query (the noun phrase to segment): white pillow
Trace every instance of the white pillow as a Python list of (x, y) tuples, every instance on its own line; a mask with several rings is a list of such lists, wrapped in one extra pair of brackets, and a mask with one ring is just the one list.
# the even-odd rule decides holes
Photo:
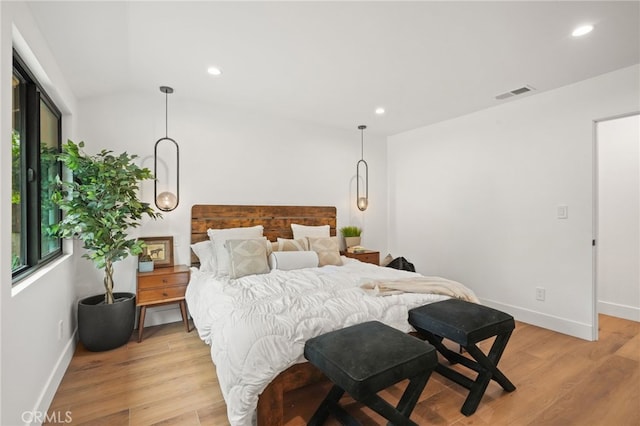
[(298, 239), (308, 237), (320, 238), (323, 237), (330, 237), (330, 229), (329, 225), (311, 226), (296, 224), (291, 224), (291, 228), (293, 233), (293, 238)]
[(263, 226), (261, 225), (251, 227), (247, 227), (220, 229), (208, 229), (207, 233), (214, 245), (217, 267), (216, 271), (218, 275), (228, 275), (229, 271), (230, 261), (228, 252), (225, 246), (225, 241), (232, 239), (248, 239), (263, 238)]
[(207, 272), (217, 272), (217, 267), (214, 244), (209, 240), (200, 242), (191, 245), (191, 248), (196, 256), (198, 257), (200, 264), (200, 270)]
[(261, 239), (227, 240), (226, 244), (230, 259), (229, 277), (233, 279), (239, 278), (247, 275), (264, 274), (269, 272), (270, 270), (267, 258), (267, 245), (266, 236)]
[(275, 269), (282, 270), (290, 270), (308, 268), (317, 267), (319, 262), (318, 255), (315, 251), (277, 251), (271, 253), (269, 257), (269, 262), (271, 270)]

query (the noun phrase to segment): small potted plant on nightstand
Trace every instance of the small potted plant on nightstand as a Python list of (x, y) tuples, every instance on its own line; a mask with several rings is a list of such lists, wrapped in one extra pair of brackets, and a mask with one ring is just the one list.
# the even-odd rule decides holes
[(138, 260), (138, 268), (139, 272), (152, 272), (154, 269), (154, 263), (150, 255), (146, 251), (141, 255), (140, 256)]
[(356, 226), (346, 226), (342, 228), (341, 227), (340, 231), (345, 240), (345, 246), (347, 248), (360, 245), (362, 229)]
[(52, 200), (64, 213), (63, 220), (50, 228), (51, 233), (61, 238), (78, 238), (87, 251), (81, 256), (94, 262), (96, 267), (104, 270), (104, 293), (84, 298), (78, 302), (78, 332), (81, 343), (90, 351), (102, 351), (116, 348), (128, 342), (133, 331), (136, 307), (134, 293), (114, 292), (114, 263), (131, 255), (137, 256), (143, 252), (144, 242), (127, 236), (128, 229), (139, 226), (143, 214), (155, 219), (162, 216), (138, 198), (139, 182), (153, 178), (150, 169), (139, 167), (134, 161), (137, 156), (124, 153), (115, 156), (111, 151), (103, 150), (95, 155), (89, 155), (82, 151), (85, 143), (76, 144), (69, 140), (63, 147), (57, 159), (73, 173), (73, 180), (63, 182), (58, 176)]

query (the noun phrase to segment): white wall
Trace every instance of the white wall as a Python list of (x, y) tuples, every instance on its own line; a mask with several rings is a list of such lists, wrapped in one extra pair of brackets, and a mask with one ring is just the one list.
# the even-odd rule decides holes
[[(47, 409), (75, 349), (75, 289), (74, 282), (75, 258), (70, 255), (48, 265), (12, 288), (10, 259), (11, 247), (11, 209), (9, 203), (3, 201), (0, 205), (0, 302), (2, 353), (0, 368), (1, 383), (0, 424), (13, 425), (22, 424)], [(1, 140), (9, 141), (11, 129), (11, 89), (12, 63), (12, 43), (16, 47), (56, 104), (64, 112), (63, 137), (72, 137), (74, 122), (71, 114), (75, 109), (75, 101), (47, 47), (46, 42), (39, 33), (24, 3), (12, 2), (0, 2), (0, 9), (0, 128)], [(11, 191), (11, 153), (9, 144), (0, 144), (0, 199), (9, 200)], [(58, 337), (58, 322), (63, 321), (62, 338)]]
[[(166, 214), (163, 220), (145, 223), (134, 235), (172, 235), (176, 244), (176, 262), (189, 262), (190, 206), (197, 203), (245, 204), (330, 205), (338, 208), (338, 226), (357, 225), (364, 227), (363, 244), (383, 251), (387, 249), (386, 222), (386, 180), (385, 139), (371, 135), (365, 135), (365, 157), (370, 165), (370, 207), (364, 214), (355, 207), (355, 165), (360, 156), (360, 135), (355, 121), (352, 131), (330, 129), (242, 110), (197, 104), (181, 98), (178, 86), (170, 99), (170, 135), (181, 144), (181, 203), (177, 210)], [(9, 260), (11, 212), (9, 204), (0, 203), (0, 225), (2, 232), (0, 259), (2, 282), (0, 297), (2, 339), (0, 424), (20, 424), (37, 412), (44, 412), (48, 407), (75, 348), (76, 305), (78, 298), (101, 292), (101, 274), (89, 261), (80, 258), (79, 244), (66, 243), (67, 252), (76, 252), (49, 266), (12, 289)], [(11, 86), (13, 23), (24, 40), (14, 40), (55, 102), (64, 112), (63, 139), (85, 140), (91, 153), (103, 148), (140, 154), (142, 165), (153, 168), (153, 143), (164, 134), (164, 97), (158, 90), (157, 95), (117, 94), (83, 101), (78, 107), (33, 21), (24, 2), (1, 2), (0, 131), (8, 141), (11, 127), (11, 91), (4, 89)], [(117, 291), (135, 291), (135, 260), (128, 259), (116, 265), (115, 279)], [(8, 200), (11, 189), (11, 155), (8, 144), (0, 149), (0, 197)], [(178, 310), (170, 306), (167, 310), (147, 314), (147, 325), (180, 319)], [(153, 186), (146, 183), (141, 194), (144, 200), (152, 202)], [(63, 321), (63, 337), (58, 339), (58, 321)]]
[[(175, 93), (169, 96), (169, 136), (177, 141), (180, 147), (180, 204), (175, 211), (164, 213), (164, 219), (154, 222), (145, 221), (138, 234), (142, 236), (174, 236), (176, 263), (189, 263), (190, 209), (195, 204), (327, 205), (337, 207), (338, 227), (351, 224), (364, 227), (363, 245), (383, 251), (387, 249), (386, 222), (386, 142), (384, 138), (365, 133), (365, 159), (369, 162), (370, 178), (370, 208), (362, 214), (355, 206), (355, 165), (360, 156), (360, 134), (355, 121), (352, 130), (332, 129), (270, 116), (262, 113), (194, 102), (180, 97), (180, 87), (174, 87)], [(78, 137), (87, 143), (89, 152), (105, 148), (120, 152), (126, 150), (141, 156), (141, 164), (153, 170), (153, 150), (155, 141), (165, 135), (165, 97), (158, 89), (156, 94), (116, 94), (80, 101)], [(116, 287), (123, 291), (135, 291), (135, 261), (129, 258), (116, 266)], [(146, 325), (179, 319), (179, 312), (174, 305), (157, 309), (148, 311)], [(153, 185), (149, 182), (143, 186), (142, 199), (153, 204)], [(171, 85), (171, 80), (156, 85)], [(82, 293), (92, 293), (87, 287)]]
[[(484, 302), (511, 313), (520, 320), (587, 339), (594, 338), (593, 262), (591, 241), (593, 237), (593, 120), (640, 110), (640, 67), (637, 65), (552, 91), (541, 93), (465, 116), (391, 137), (388, 144), (389, 202), (389, 242), (392, 253), (401, 253), (413, 261), (420, 272), (445, 276), (470, 285)], [(568, 205), (569, 219), (557, 219), (558, 205)], [(536, 287), (545, 287), (546, 301), (536, 301)]]
[(597, 126), (598, 168), (598, 205), (597, 254), (598, 312), (633, 320), (640, 321), (640, 114), (627, 117), (599, 122)]

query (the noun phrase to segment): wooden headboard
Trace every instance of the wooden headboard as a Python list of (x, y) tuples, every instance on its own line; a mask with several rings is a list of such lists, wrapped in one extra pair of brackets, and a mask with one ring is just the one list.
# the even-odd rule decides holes
[[(276, 241), (277, 237), (286, 238), (293, 238), (291, 223), (313, 226), (329, 224), (331, 236), (335, 236), (337, 223), (335, 207), (319, 206), (269, 206), (247, 205), (193, 205), (191, 211), (191, 244), (208, 239), (207, 230), (241, 227), (260, 225), (264, 226), (264, 234), (270, 241)], [(196, 265), (200, 264), (197, 258), (191, 251), (191, 264)]]

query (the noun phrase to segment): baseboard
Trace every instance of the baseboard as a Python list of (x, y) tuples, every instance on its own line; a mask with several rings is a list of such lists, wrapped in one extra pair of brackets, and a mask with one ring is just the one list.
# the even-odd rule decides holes
[(593, 341), (593, 325), (574, 321), (569, 319), (546, 314), (515, 306), (505, 304), (491, 300), (482, 299), (481, 302), (486, 305), (502, 311), (507, 312), (512, 315), (515, 319), (522, 322), (540, 327), (586, 340)]
[(598, 301), (598, 313), (625, 319), (637, 322), (640, 322), (640, 308), (626, 305), (622, 305), (610, 302)]
[[(78, 342), (77, 327), (71, 335), (56, 363), (35, 405), (33, 413), (47, 413), (53, 399), (58, 388), (71, 361)], [(24, 423), (27, 425), (35, 424), (37, 423)], [(65, 418), (65, 414), (63, 413), (61, 418)]]

